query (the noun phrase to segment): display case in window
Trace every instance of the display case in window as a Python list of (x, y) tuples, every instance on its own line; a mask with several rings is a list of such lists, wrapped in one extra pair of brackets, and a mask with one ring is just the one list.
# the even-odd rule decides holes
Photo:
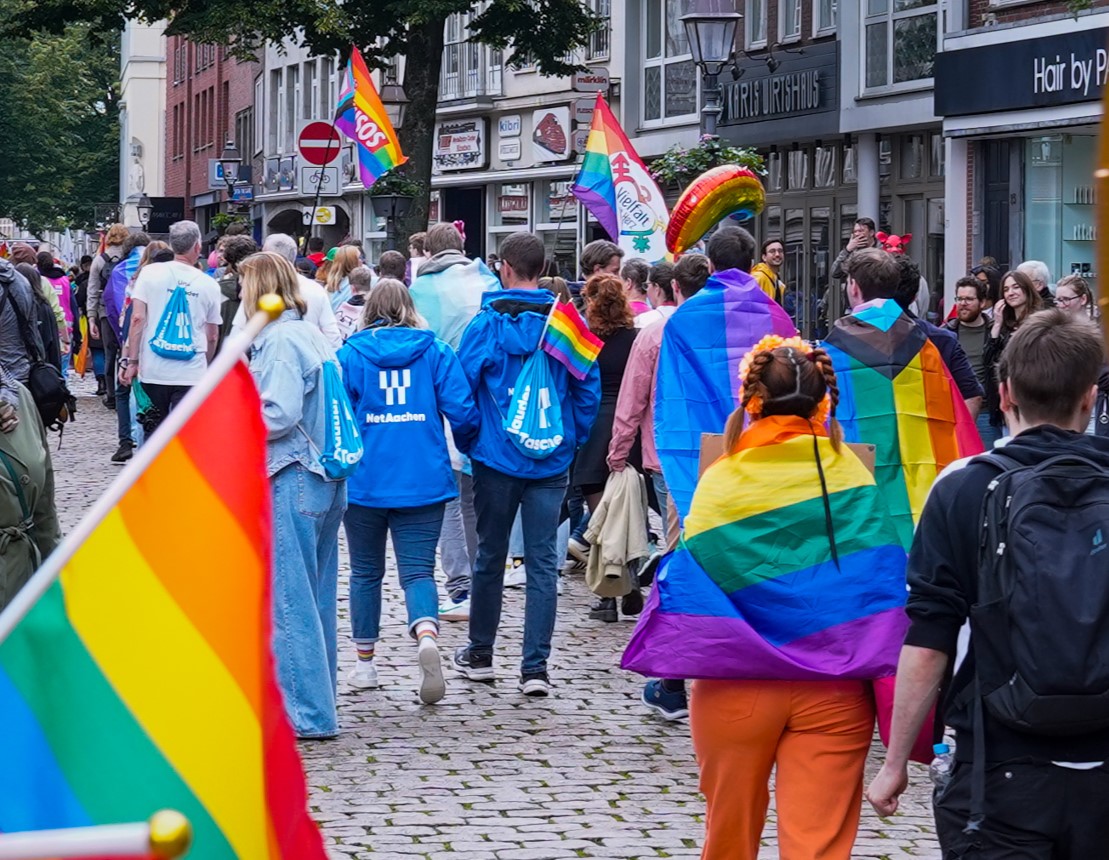
[(532, 187), (530, 183), (500, 183), (495, 186), (491, 224), (493, 228), (506, 228), (512, 230), (526, 230), (531, 222), (531, 201)]
[(1026, 228), (1024, 258), (1044, 261), (1055, 280), (1067, 274), (1078, 273), (1091, 280), (1096, 276), (1095, 265), (1096, 215), (1092, 176), (1095, 160), (1095, 139), (1090, 136), (1054, 135), (1028, 139), (1025, 144), (1025, 218)]

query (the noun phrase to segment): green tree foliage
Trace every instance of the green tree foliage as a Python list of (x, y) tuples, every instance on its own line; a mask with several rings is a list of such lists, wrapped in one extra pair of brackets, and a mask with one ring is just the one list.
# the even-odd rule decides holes
[[(421, 190), (400, 230), (402, 239), (426, 225), (432, 161), (432, 144), (446, 20), (451, 13), (470, 11), (478, 5), (470, 0), (260, 0), (7, 0), (24, 4), (22, 14), (0, 18), (0, 33), (27, 34), (42, 30), (57, 31), (61, 22), (84, 21), (101, 33), (121, 29), (127, 17), (169, 21), (168, 33), (180, 33), (199, 43), (229, 44), (239, 57), (253, 57), (266, 42), (278, 43), (292, 37), (318, 55), (346, 54), (356, 44), (369, 64), (380, 66), (401, 55), (406, 58), (404, 86), (410, 101), (399, 139), (410, 162), (399, 170)], [(528, 56), (543, 75), (567, 75), (576, 68), (566, 57), (584, 44), (598, 22), (582, 0), (492, 0), (470, 26), (471, 39), (501, 49), (511, 46), (517, 64)]]
[[(119, 73), (118, 33), (109, 32), (107, 40), (92, 39), (90, 25), (79, 24), (37, 36), (5, 35), (0, 38), (0, 184), (0, 217), (11, 218), (35, 235), (52, 228), (92, 227), (94, 203), (118, 200), (119, 134), (117, 94)], [(12, 11), (15, 4), (0, 0), (0, 18)]]

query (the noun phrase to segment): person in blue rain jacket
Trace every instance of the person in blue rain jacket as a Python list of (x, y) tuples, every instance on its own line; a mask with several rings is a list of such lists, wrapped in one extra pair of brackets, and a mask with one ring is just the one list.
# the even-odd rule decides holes
[(425, 329), (404, 283), (384, 278), (367, 296), (363, 312), (363, 329), (350, 337), (338, 354), (344, 382), (362, 432), (365, 453), (354, 475), (348, 479), (348, 508), (344, 519), (350, 552), (352, 633), (358, 659), (347, 677), (352, 686), (365, 689), (380, 685), (373, 655), (380, 631), (382, 581), (384, 576), (386, 536), (391, 534), (407, 610), (409, 634), (417, 641), (420, 701), (431, 705), (445, 695), (445, 683), (436, 642), (438, 631), (438, 601), (434, 573), (437, 547), (446, 501), (458, 495), (444, 433), (443, 418), (449, 421), (458, 449), (468, 453), (478, 432), (479, 415), (460, 362), (449, 346)]

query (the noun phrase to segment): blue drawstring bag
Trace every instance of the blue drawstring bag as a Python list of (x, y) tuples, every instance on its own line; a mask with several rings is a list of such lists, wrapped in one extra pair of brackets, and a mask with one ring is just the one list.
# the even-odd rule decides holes
[(556, 392), (546, 353), (538, 349), (525, 361), (517, 378), (503, 423), (504, 429), (520, 453), (532, 459), (540, 460), (549, 457), (561, 446), (564, 436), (564, 428), (561, 404)]
[(327, 437), (319, 461), (328, 477), (333, 480), (344, 479), (353, 475), (364, 453), (364, 445), (352, 405), (342, 383), (340, 374), (334, 361), (325, 361), (322, 370), (323, 399), (328, 412), (326, 423)]
[(148, 343), (155, 354), (165, 359), (186, 361), (192, 359), (196, 353), (190, 309), (185, 288), (179, 284), (175, 287), (165, 308), (156, 326), (154, 335)]

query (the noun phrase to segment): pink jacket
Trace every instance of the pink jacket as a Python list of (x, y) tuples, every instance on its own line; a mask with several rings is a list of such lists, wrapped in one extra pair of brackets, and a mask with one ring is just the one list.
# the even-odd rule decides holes
[(661, 472), (655, 441), (653, 420), (658, 360), (666, 318), (653, 323), (642, 330), (634, 341), (625, 370), (617, 402), (612, 434), (607, 460), (610, 470), (624, 464), (634, 444), (637, 430), (641, 432), (643, 468), (648, 471)]

